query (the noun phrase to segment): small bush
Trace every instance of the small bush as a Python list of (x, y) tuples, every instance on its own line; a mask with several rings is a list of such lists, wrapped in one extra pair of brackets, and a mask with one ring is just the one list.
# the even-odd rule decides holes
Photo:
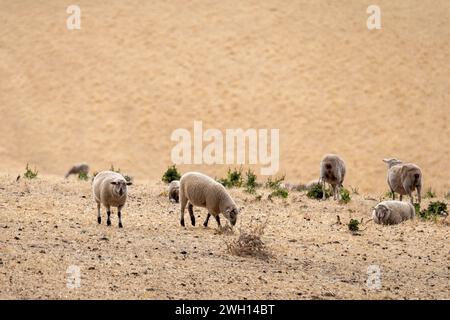
[(88, 181), (89, 179), (89, 178), (88, 174), (84, 172), (80, 172), (78, 175), (78, 179), (82, 181)]
[(393, 192), (392, 191), (388, 191), (384, 194), (384, 198), (392, 199), (393, 195)]
[(288, 190), (280, 187), (271, 192), (269, 196), (270, 198), (272, 197), (276, 197), (287, 198), (288, 196)]
[[(322, 184), (315, 184), (307, 193), (307, 197), (311, 198), (312, 199), (321, 200), (323, 197), (323, 193)], [(325, 197), (327, 198), (331, 196), (331, 192), (327, 189), (325, 189)]]
[(359, 227), (360, 221), (359, 221), (355, 219), (350, 219), (350, 222), (348, 224), (348, 229), (353, 232), (355, 232), (359, 231)]
[(341, 197), (340, 202), (345, 204), (349, 202), (350, 202), (351, 199), (350, 194), (348, 190), (342, 187), (339, 192)]
[(433, 218), (437, 218), (437, 216), (442, 215), (448, 215), (447, 206), (448, 205), (443, 202), (437, 201), (433, 202), (430, 202), (427, 209), (420, 211), (419, 216), (424, 220), (428, 220)]
[(242, 168), (238, 168), (240, 169), (238, 171), (235, 167), (232, 171), (230, 167), (227, 172), (227, 177), (225, 178), (217, 179), (217, 181), (223, 185), (228, 188), (237, 187), (241, 187), (243, 183), (242, 172)]
[(279, 189), (280, 187), (281, 182), (283, 182), (285, 178), (284, 174), (283, 176), (277, 177), (273, 177), (275, 178), (270, 177), (268, 178), (265, 184), (266, 187), (272, 189)]
[(246, 179), (244, 184), (246, 193), (247, 192), (253, 194), (256, 192), (256, 188), (258, 187), (257, 178), (255, 173), (249, 169), (248, 169), (246, 173)]
[(33, 179), (37, 177), (38, 173), (38, 172), (35, 167), (34, 171), (30, 168), (28, 163), (27, 162), (26, 169), (26, 170), (24, 174), (24, 177), (28, 179)]
[(165, 173), (164, 173), (162, 177), (162, 181), (169, 183), (175, 180), (180, 180), (181, 176), (176, 167), (176, 165), (171, 165), (173, 166), (169, 166)]
[(426, 193), (425, 196), (427, 198), (434, 198), (436, 197), (436, 193), (431, 189), (433, 188), (429, 188)]
[[(264, 223), (250, 225), (247, 231), (239, 230), (240, 234), (238, 238), (226, 243), (228, 252), (234, 255), (241, 256), (251, 256), (262, 259), (268, 259), (272, 256), (270, 252), (265, 245), (261, 238), (267, 225), (267, 219)], [(252, 219), (251, 224), (252, 224), (253, 220)]]

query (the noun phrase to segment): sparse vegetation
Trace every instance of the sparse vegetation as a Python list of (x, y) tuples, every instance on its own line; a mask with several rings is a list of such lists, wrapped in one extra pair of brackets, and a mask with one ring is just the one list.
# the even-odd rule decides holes
[(351, 199), (350, 192), (346, 189), (342, 187), (339, 192), (341, 197), (340, 202), (341, 203), (347, 204)]
[(253, 194), (256, 192), (256, 188), (259, 186), (257, 182), (257, 177), (255, 173), (250, 169), (248, 169), (246, 173), (246, 179), (244, 183), (245, 189), (245, 191), (251, 194)]
[(384, 198), (392, 199), (393, 195), (393, 192), (392, 191), (388, 191), (384, 194)]
[(89, 179), (89, 177), (87, 173), (85, 172), (79, 172), (78, 177), (79, 180), (84, 181), (88, 181)]
[(431, 187), (426, 191), (425, 196), (427, 198), (434, 198), (436, 197), (436, 193), (433, 191)]
[(348, 224), (348, 229), (352, 232), (357, 232), (359, 231), (359, 227), (360, 221), (359, 221), (355, 219), (350, 219), (350, 220)]
[[(436, 219), (440, 215), (448, 215), (447, 204), (443, 202), (439, 201), (433, 201), (435, 202), (430, 202), (427, 209), (421, 210), (419, 213), (420, 218), (424, 220)], [(417, 212), (417, 208), (416, 206), (416, 210)]]
[(323, 197), (323, 193), (325, 192), (325, 197), (327, 198), (331, 196), (331, 193), (329, 189), (325, 189), (323, 192), (322, 185), (320, 184), (315, 184), (307, 193), (307, 197), (308, 197), (312, 199), (321, 200)]
[(243, 231), (241, 228), (239, 231), (239, 237), (230, 241), (226, 241), (227, 248), (228, 252), (234, 255), (241, 256), (250, 256), (262, 259), (269, 259), (272, 255), (264, 243), (261, 238), (263, 236), (265, 229), (267, 225), (267, 220), (262, 223), (257, 223), (252, 220), (248, 229), (249, 230)]
[(30, 168), (28, 163), (27, 162), (26, 169), (26, 170), (24, 174), (24, 177), (28, 179), (33, 179), (37, 177), (38, 175), (38, 170), (37, 172), (36, 168), (33, 170)]
[(171, 165), (173, 166), (169, 166), (165, 173), (164, 173), (162, 177), (162, 181), (169, 183), (175, 180), (180, 180), (181, 176), (176, 167), (176, 165)]
[[(122, 174), (122, 173), (119, 167), (117, 170), (114, 167), (112, 163), (111, 166), (110, 171), (111, 171), (121, 174), (127, 182), (131, 182), (135, 179), (133, 177), (125, 174)], [(95, 178), (95, 175), (94, 176)]]
[(359, 189), (356, 187), (351, 187), (353, 186), (350, 187), (351, 189), (352, 194), (359, 195)]
[(288, 194), (288, 190), (280, 187), (274, 190), (270, 193), (269, 197), (276, 197), (287, 198), (289, 193)]
[(234, 168), (232, 171), (230, 167), (227, 172), (227, 177), (225, 178), (218, 179), (216, 180), (227, 188), (237, 187), (241, 187), (243, 183), (242, 172), (242, 167), (238, 169)]
[(277, 177), (268, 177), (268, 178), (265, 184), (266, 187), (272, 189), (279, 189), (280, 187), (281, 182), (283, 182), (285, 178), (284, 174), (283, 176)]

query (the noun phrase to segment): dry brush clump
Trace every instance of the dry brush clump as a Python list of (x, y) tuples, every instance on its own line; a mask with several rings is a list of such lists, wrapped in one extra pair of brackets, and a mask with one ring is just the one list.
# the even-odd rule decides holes
[(263, 235), (268, 222), (267, 218), (263, 223), (259, 222), (256, 222), (252, 219), (250, 223), (246, 229), (240, 228), (239, 231), (239, 235), (237, 239), (236, 238), (230, 241), (226, 241), (227, 248), (228, 252), (233, 255), (240, 256), (249, 256), (265, 260), (267, 260), (272, 257), (272, 254), (265, 244), (261, 238)]

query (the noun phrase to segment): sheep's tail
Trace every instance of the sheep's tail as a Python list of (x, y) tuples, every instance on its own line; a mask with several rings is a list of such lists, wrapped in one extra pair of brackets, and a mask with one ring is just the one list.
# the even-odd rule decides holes
[(420, 175), (419, 173), (415, 173), (414, 176), (414, 186), (416, 186), (420, 185)]

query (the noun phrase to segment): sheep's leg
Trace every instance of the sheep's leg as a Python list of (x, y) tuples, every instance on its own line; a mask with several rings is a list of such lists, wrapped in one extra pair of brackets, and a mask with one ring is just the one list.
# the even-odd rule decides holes
[(208, 213), (205, 222), (204, 220), (204, 224), (203, 224), (206, 229), (207, 226), (211, 215), (212, 214)]
[(215, 217), (217, 223), (220, 228), (221, 226), (221, 224), (219, 215), (217, 214)]
[(193, 206), (190, 202), (188, 205), (188, 210), (190, 217), (192, 226), (195, 226), (195, 218), (193, 210)]
[(99, 203), (97, 203), (98, 216), (97, 220), (99, 225), (100, 223), (101, 225), (101, 204)]
[(185, 227), (184, 218), (184, 213), (187, 202), (187, 199), (184, 197), (182, 197), (181, 202), (181, 213), (180, 222), (181, 226)]
[(334, 185), (333, 188), (333, 199), (335, 200), (339, 200), (338, 190), (338, 186), (336, 185)]
[(417, 189), (418, 202), (420, 205), (421, 201), (421, 187), (419, 186), (416, 187)]
[(123, 228), (123, 226), (121, 216), (121, 211), (123, 207), (121, 206), (122, 207), (118, 207), (118, 219), (119, 221), (118, 226), (119, 228)]
[(109, 206), (107, 208), (107, 226), (111, 226), (111, 219), (110, 221), (111, 210)]
[(395, 200), (395, 192), (391, 189), (392, 196), (392, 200)]
[(399, 196), (399, 200), (402, 201), (403, 195), (401, 193)]
[(325, 186), (326, 188), (325, 182), (326, 181), (322, 180), (322, 191), (323, 193), (322, 200), (326, 200), (326, 195)]

